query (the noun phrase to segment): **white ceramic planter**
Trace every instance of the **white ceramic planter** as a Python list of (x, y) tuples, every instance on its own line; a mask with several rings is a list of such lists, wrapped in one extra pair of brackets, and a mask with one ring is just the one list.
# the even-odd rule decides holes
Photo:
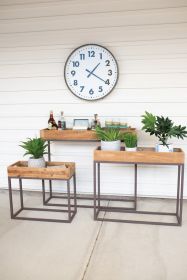
[(36, 159), (34, 158), (29, 158), (28, 163), (28, 167), (41, 168), (45, 167), (46, 165), (44, 158), (43, 157), (41, 158)]
[(130, 148), (126, 147), (125, 146), (125, 151), (133, 152), (137, 151), (137, 147)]
[(163, 145), (164, 144), (157, 144), (155, 148), (156, 151), (159, 152), (173, 152), (173, 145), (172, 144), (168, 144), (168, 147)]
[(119, 151), (120, 150), (121, 142), (122, 141), (119, 140), (115, 141), (101, 141), (101, 150), (115, 151)]

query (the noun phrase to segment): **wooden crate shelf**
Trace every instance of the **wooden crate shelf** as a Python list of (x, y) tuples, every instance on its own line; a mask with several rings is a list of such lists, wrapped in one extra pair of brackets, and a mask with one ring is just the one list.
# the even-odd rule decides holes
[[(40, 130), (40, 137), (44, 140), (50, 140), (73, 141), (96, 141), (94, 142), (100, 141), (97, 139), (96, 132), (93, 130), (74, 130), (70, 129), (64, 130), (53, 130), (44, 129)], [(120, 130), (122, 131), (120, 132), (129, 132), (136, 133), (136, 129), (134, 128), (125, 128)]]
[(28, 162), (26, 161), (18, 161), (11, 165), (7, 168), (8, 176), (11, 177), (19, 178), (19, 177), (23, 178), (44, 179), (59, 179), (66, 180), (70, 178), (74, 174), (75, 170), (75, 163), (71, 162), (65, 163), (67, 162), (46, 162), (46, 167), (44, 168), (34, 168), (28, 167)]
[(106, 162), (118, 162), (131, 163), (135, 162), (136, 163), (157, 164), (184, 164), (184, 160), (185, 156), (183, 151), (179, 148), (175, 148), (173, 152), (156, 152), (154, 148), (149, 148), (141, 147), (135, 152), (131, 152), (127, 151), (126, 152), (124, 148), (121, 148), (121, 151), (104, 151), (100, 149), (100, 147), (94, 151), (94, 159), (95, 161)]

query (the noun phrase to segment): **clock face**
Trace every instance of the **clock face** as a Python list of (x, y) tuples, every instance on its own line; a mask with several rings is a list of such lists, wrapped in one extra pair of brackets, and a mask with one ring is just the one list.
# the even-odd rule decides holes
[(73, 94), (80, 98), (88, 100), (94, 100), (102, 98), (109, 94), (115, 86), (117, 82), (118, 78), (118, 66), (116, 61), (113, 55), (105, 48), (101, 46), (93, 44), (89, 44), (80, 47), (76, 49), (71, 53), (66, 62), (65, 67), (64, 73), (66, 84)]

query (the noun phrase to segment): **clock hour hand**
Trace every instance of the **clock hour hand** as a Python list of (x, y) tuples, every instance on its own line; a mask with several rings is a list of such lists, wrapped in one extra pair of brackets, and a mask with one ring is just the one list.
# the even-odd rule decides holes
[(94, 68), (91, 72), (90, 70), (89, 73), (87, 77), (88, 79), (92, 73), (93, 75), (93, 73), (100, 64), (99, 62)]
[[(97, 78), (105, 83), (105, 80), (104, 80), (98, 76), (87, 69), (85, 70), (89, 73), (91, 73), (88, 75), (92, 75), (91, 74)], [(87, 75), (87, 77), (88, 77), (88, 76)]]

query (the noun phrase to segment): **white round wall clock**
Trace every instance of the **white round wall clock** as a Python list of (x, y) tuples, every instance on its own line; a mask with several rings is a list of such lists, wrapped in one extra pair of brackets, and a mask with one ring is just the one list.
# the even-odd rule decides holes
[(80, 98), (87, 100), (96, 100), (104, 97), (110, 93), (114, 88), (117, 82), (118, 78), (118, 66), (116, 61), (114, 57), (110, 51), (103, 47), (99, 45), (93, 44), (88, 44), (79, 47), (72, 52), (68, 58), (65, 65), (64, 74), (65, 80), (68, 87), (73, 94)]

